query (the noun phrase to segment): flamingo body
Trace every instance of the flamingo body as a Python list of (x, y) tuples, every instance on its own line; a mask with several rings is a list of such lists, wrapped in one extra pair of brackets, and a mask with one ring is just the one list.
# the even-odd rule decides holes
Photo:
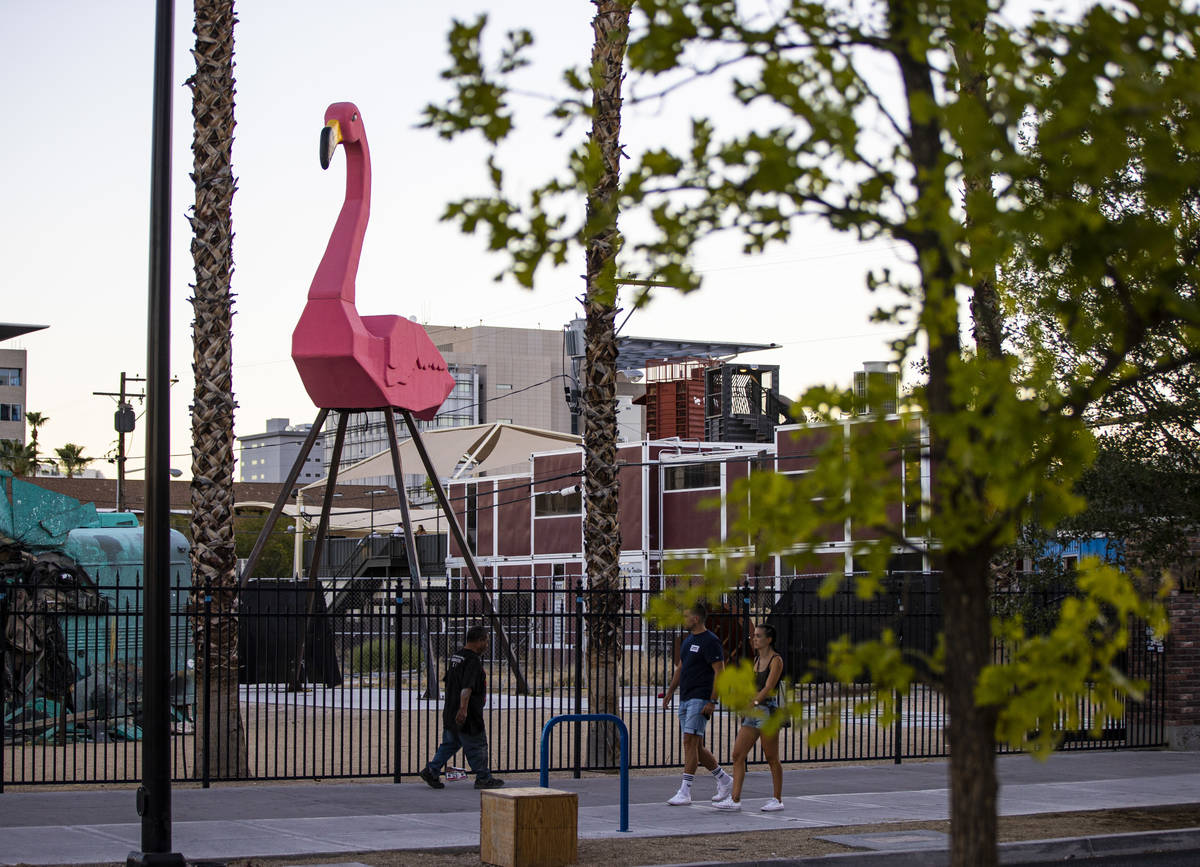
[[(359, 316), (355, 304), (355, 279), (370, 208), (370, 158), (360, 112), (352, 103), (335, 103), (326, 110), (326, 136), (322, 140), (324, 162), (339, 142), (347, 153), (347, 195), (309, 290), (307, 303), (292, 336), (292, 356), (309, 396), (318, 407), (334, 409), (375, 409), (387, 407), (406, 409), (422, 420), (432, 418), (455, 385), (443, 358), (421, 326), (404, 317), (392, 315)], [(332, 142), (330, 152), (324, 152), (327, 136)]]

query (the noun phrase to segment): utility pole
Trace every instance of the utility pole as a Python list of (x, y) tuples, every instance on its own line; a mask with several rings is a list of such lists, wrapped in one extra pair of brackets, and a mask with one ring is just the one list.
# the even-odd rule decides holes
[(135, 397), (142, 401), (145, 397), (144, 393), (127, 396), (126, 389), (127, 383), (144, 383), (147, 379), (140, 377), (129, 377), (123, 370), (120, 375), (120, 384), (118, 393), (104, 392), (93, 392), (93, 395), (115, 397), (118, 401), (118, 407), (114, 417), (114, 429), (118, 432), (117, 474), (116, 512), (125, 511), (126, 502), (125, 491), (125, 434), (134, 432), (136, 417), (126, 397)]

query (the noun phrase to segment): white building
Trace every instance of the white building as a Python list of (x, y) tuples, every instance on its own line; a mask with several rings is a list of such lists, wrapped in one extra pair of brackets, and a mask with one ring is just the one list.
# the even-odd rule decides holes
[[(283, 483), (289, 473), (312, 426), (308, 424), (290, 425), (290, 419), (284, 418), (267, 419), (265, 432), (239, 437), (241, 452), (239, 463), (239, 482), (251, 482)], [(318, 437), (301, 470), (297, 483), (306, 484), (323, 477), (324, 473), (322, 439)]]

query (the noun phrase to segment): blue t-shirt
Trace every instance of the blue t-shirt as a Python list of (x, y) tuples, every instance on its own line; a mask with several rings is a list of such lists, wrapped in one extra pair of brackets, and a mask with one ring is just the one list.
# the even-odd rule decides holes
[(711, 699), (715, 674), (712, 664), (724, 660), (724, 654), (720, 639), (711, 631), (707, 630), (697, 635), (689, 632), (680, 645), (681, 675), (679, 687), (681, 701), (702, 698), (706, 700)]

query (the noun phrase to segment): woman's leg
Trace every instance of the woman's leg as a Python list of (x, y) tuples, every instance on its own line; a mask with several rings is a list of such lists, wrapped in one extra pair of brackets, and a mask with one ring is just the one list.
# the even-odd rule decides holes
[(740, 729), (735, 742), (732, 759), (733, 763), (733, 785), (731, 796), (733, 801), (740, 802), (742, 788), (747, 768), (747, 756), (759, 735), (759, 730), (750, 725), (743, 725)]
[(777, 732), (769, 736), (764, 734), (762, 738), (763, 751), (768, 763), (772, 777), (774, 796), (776, 800), (782, 800), (782, 767), (779, 758), (779, 733)]

